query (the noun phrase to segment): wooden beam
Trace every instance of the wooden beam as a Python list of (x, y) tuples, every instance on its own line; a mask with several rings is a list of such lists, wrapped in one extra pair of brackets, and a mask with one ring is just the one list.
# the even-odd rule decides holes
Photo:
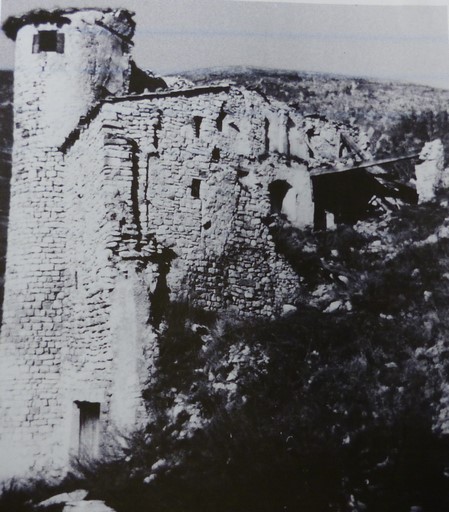
[(384, 159), (375, 161), (365, 161), (361, 162), (357, 165), (352, 166), (339, 169), (335, 168), (325, 169), (314, 169), (310, 171), (310, 176), (313, 177), (324, 175), (334, 174), (365, 169), (372, 167), (379, 166), (400, 161), (413, 159), (418, 157), (419, 153), (411, 155), (400, 157)]
[(352, 138), (347, 134), (341, 131), (340, 135), (343, 143), (350, 151), (358, 156), (363, 160), (365, 160), (366, 156), (364, 152), (360, 149)]

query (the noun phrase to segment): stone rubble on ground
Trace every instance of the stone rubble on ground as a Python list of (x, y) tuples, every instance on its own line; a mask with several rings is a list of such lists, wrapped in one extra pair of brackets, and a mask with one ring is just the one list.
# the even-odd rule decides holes
[(70, 502), (74, 502), (84, 500), (89, 492), (83, 489), (79, 489), (81, 490), (77, 490), (67, 493), (62, 493), (51, 497), (43, 501), (36, 504), (35, 508), (39, 509), (43, 509), (59, 504), (64, 504)]

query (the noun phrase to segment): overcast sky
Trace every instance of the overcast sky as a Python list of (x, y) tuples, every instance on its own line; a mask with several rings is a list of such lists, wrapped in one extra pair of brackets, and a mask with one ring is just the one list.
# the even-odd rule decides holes
[[(136, 12), (135, 59), (140, 66), (162, 73), (217, 66), (244, 65), (295, 70), (321, 71), (356, 76), (374, 77), (428, 84), (449, 89), (449, 60), (448, 19), (446, 6), (407, 6), (333, 5), (222, 0), (2, 0), (2, 18), (23, 13), (30, 9), (75, 6), (126, 7)], [(0, 38), (0, 68), (13, 68), (13, 44), (2, 34)]]

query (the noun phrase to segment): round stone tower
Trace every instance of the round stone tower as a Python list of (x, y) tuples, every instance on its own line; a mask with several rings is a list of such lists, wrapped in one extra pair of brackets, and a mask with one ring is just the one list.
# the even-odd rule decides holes
[(3, 321), (0, 339), (0, 461), (9, 461), (0, 465), (0, 479), (50, 468), (64, 468), (68, 457), (63, 429), (64, 421), (60, 393), (60, 369), (67, 343), (68, 313), (63, 308), (68, 271), (66, 263), (66, 234), (64, 192), (64, 159), (59, 147), (74, 133), (77, 126), (103, 96), (127, 94), (130, 76), (130, 51), (135, 24), (130, 13), (124, 10), (67, 9), (51, 11), (33, 11), (23, 16), (8, 19), (3, 26), (6, 35), (16, 41), (14, 92), (14, 140)]

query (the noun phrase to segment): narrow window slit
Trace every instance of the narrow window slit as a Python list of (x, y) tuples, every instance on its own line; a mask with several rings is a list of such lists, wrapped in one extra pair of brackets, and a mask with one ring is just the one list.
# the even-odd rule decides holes
[(219, 114), (216, 120), (217, 131), (222, 132), (223, 128), (223, 121), (227, 115), (222, 109)]
[(199, 198), (200, 196), (200, 192), (201, 180), (194, 178), (193, 180), (192, 178), (191, 191), (191, 196), (195, 198)]
[(266, 117), (264, 120), (264, 139), (265, 153), (269, 153), (270, 149), (269, 129), (270, 124), (268, 119)]
[(200, 116), (194, 116), (193, 120), (194, 122), (195, 137), (198, 138), (200, 137), (201, 123), (202, 125), (203, 118)]
[(286, 125), (287, 135), (287, 146), (286, 150), (287, 156), (290, 156), (291, 152), (291, 130), (296, 126), (295, 124), (290, 117), (288, 117)]

